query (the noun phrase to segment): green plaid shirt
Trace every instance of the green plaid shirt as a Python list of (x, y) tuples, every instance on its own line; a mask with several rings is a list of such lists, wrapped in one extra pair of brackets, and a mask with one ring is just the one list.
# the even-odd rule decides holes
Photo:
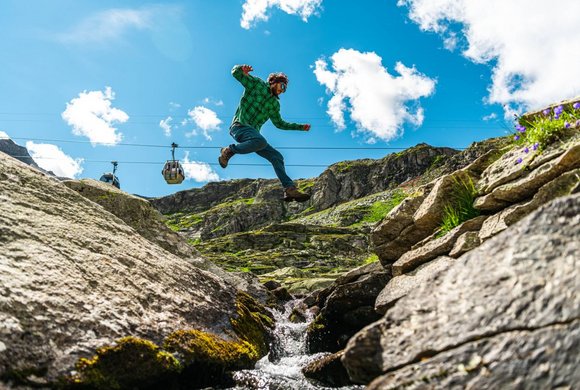
[(304, 124), (293, 123), (287, 122), (282, 119), (280, 113), (280, 105), (278, 97), (272, 94), (268, 83), (257, 77), (250, 75), (246, 75), (242, 70), (242, 65), (236, 65), (232, 70), (232, 75), (243, 85), (245, 89), (233, 119), (232, 123), (238, 122), (252, 127), (259, 131), (263, 124), (269, 119), (278, 128), (284, 130), (304, 130)]

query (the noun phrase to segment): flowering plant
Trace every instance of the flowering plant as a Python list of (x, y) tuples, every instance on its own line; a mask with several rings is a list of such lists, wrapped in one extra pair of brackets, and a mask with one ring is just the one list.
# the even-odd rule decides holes
[[(553, 141), (562, 130), (572, 128), (570, 127), (580, 128), (580, 102), (575, 102), (571, 107), (565, 108), (562, 104), (552, 109), (548, 108), (542, 111), (540, 115), (531, 118), (521, 117), (515, 122), (515, 130), (513, 138), (516, 144), (526, 146), (523, 150), (526, 154), (530, 152), (530, 147), (534, 151), (540, 151)], [(522, 158), (517, 158), (516, 164), (523, 162)]]

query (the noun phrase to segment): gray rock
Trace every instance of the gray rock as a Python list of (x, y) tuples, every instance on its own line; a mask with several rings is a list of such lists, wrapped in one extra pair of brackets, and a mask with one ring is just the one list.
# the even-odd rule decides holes
[[(569, 326), (580, 317), (580, 256), (580, 194), (556, 200), (538, 210), (506, 231), (489, 240), (478, 248), (462, 256), (448, 269), (435, 275), (396, 303), (381, 320), (367, 327), (350, 339), (345, 351), (343, 362), (352, 380), (358, 383), (367, 383), (384, 373), (395, 373), (419, 362), (423, 359), (446, 353), (456, 353), (461, 357), (461, 347), (488, 338), (495, 343), (501, 344), (503, 335), (511, 332), (545, 330), (561, 326)], [(547, 388), (568, 384), (573, 387), (578, 385), (577, 371), (578, 355), (566, 355), (567, 346), (564, 350), (565, 357), (559, 357), (555, 354), (547, 354), (543, 359), (557, 367), (556, 375), (548, 378)], [(523, 388), (533, 386), (532, 375), (519, 378), (520, 370), (508, 369), (496, 372), (490, 369), (490, 382), (506, 383), (510, 380), (518, 381)], [(532, 349), (550, 351), (558, 337), (555, 332), (553, 339), (541, 338), (541, 345)], [(501, 360), (521, 361), (517, 346), (507, 345), (499, 349), (512, 351), (510, 357)], [(575, 329), (566, 343), (572, 343), (571, 350), (578, 345), (578, 334)], [(526, 365), (522, 369), (533, 373), (534, 363)], [(559, 362), (563, 360), (573, 365), (562, 368)]]
[(497, 203), (517, 203), (530, 197), (542, 186), (559, 176), (563, 173), (580, 167), (580, 142), (565, 151), (559, 158), (550, 161), (538, 167), (527, 174), (523, 175), (517, 180), (513, 180), (497, 187), (490, 193), (487, 196), (476, 199), (474, 206), (481, 210), (493, 211), (497, 207)]
[(463, 388), (476, 389), (509, 389), (513, 388), (530, 389), (574, 389), (580, 382), (580, 372), (577, 368), (580, 364), (580, 358), (577, 352), (580, 348), (580, 321), (574, 321), (570, 323), (550, 325), (541, 328), (516, 330), (492, 335), (460, 345), (451, 350), (441, 352), (421, 362), (413, 363), (391, 373), (382, 376), (373, 381), (366, 389), (372, 390), (437, 388), (438, 389)]
[(467, 252), (476, 248), (482, 243), (479, 237), (479, 232), (471, 231), (472, 232), (467, 232), (461, 235), (457, 240), (449, 254), (449, 257), (456, 258)]
[(413, 216), (425, 198), (430, 188), (424, 188), (415, 196), (409, 197), (391, 211), (377, 226), (372, 232), (371, 239), (374, 250), (383, 265), (390, 265), (395, 261), (415, 243), (417, 242), (415, 237), (410, 237), (415, 230), (413, 223)]
[(97, 348), (129, 335), (145, 338), (158, 343), (173, 330), (193, 328), (212, 332), (230, 340), (234, 334), (230, 319), (236, 317), (236, 290), (215, 275), (199, 269), (141, 236), (132, 228), (97, 204), (83, 197), (63, 184), (9, 157), (0, 155), (0, 262), (0, 377), (9, 372), (42, 374), (44, 380), (52, 380), (71, 369), (78, 358), (90, 356)]
[(503, 210), (487, 219), (483, 224), (481, 229), (478, 235), (480, 240), (484, 241), (504, 230), (509, 226), (512, 225), (542, 205), (558, 197), (571, 194), (580, 181), (580, 169), (576, 169), (565, 173), (541, 187), (531, 200), (514, 205)]
[(387, 310), (395, 304), (395, 302), (423, 284), (436, 273), (446, 269), (454, 262), (454, 259), (445, 256), (441, 256), (436, 259), (420, 266), (412, 272), (402, 275), (396, 276), (391, 279), (377, 297), (375, 304), (375, 311), (381, 314), (385, 314)]
[[(580, 134), (576, 131), (564, 131), (561, 135), (561, 141), (553, 143), (547, 146), (545, 150), (532, 152), (528, 153), (524, 153), (525, 146), (513, 149), (506, 153), (499, 159), (489, 166), (483, 173), (477, 185), (478, 190), (481, 195), (485, 195), (490, 193), (499, 186), (512, 182), (521, 177), (527, 176), (529, 171), (535, 170), (540, 166), (548, 163), (570, 150), (572, 146), (577, 145), (580, 141)], [(519, 164), (515, 164), (518, 157), (524, 160)], [(501, 197), (495, 197), (501, 201)]]
[(460, 236), (466, 232), (479, 230), (488, 216), (478, 216), (467, 221), (456, 227), (443, 236), (438, 238), (433, 236), (423, 242), (412, 250), (407, 252), (398, 259), (392, 266), (392, 271), (394, 276), (402, 275), (414, 269), (418, 266), (442, 255), (447, 255), (451, 250)]

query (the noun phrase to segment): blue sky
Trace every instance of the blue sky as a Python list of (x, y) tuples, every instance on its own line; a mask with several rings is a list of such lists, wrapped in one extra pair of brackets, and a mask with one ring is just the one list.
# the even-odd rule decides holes
[[(291, 178), (317, 177), (329, 164), (349, 159), (380, 158), (394, 150), (378, 148), (406, 148), (420, 143), (463, 148), (473, 142), (507, 134), (514, 113), (580, 95), (580, 59), (574, 55), (580, 48), (580, 1), (564, 0), (557, 3), (538, 0), (493, 0), (477, 2), (462, 0), (252, 0), (176, 1), (0, 0), (0, 132), (27, 147), (39, 165), (65, 176), (98, 178), (111, 168), (110, 160), (119, 160), (118, 176), (125, 191), (147, 196), (160, 196), (202, 185), (210, 181), (240, 178), (275, 178), (272, 168), (257, 155), (235, 156), (226, 171), (217, 166), (218, 148), (232, 142), (227, 130), (243, 89), (230, 73), (234, 64), (251, 64), (255, 75), (264, 78), (272, 71), (284, 71), (290, 78), (288, 90), (281, 98), (282, 116), (289, 121), (312, 124), (311, 132), (281, 131), (268, 122), (261, 131), (274, 147), (341, 148), (352, 149), (282, 149)], [(181, 146), (175, 156), (185, 163), (189, 178), (180, 185), (166, 185), (160, 172), (174, 141)], [(161, 147), (136, 147), (129, 144), (156, 145)]]

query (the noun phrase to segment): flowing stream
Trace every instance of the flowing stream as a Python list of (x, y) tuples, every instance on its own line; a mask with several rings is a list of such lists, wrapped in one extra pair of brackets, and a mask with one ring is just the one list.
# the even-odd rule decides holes
[[(335, 389), (316, 384), (305, 378), (301, 371), (304, 366), (317, 359), (326, 355), (328, 353), (306, 354), (306, 329), (312, 318), (308, 318), (305, 323), (292, 323), (288, 319), (296, 301), (291, 301), (286, 304), (283, 312), (274, 310), (273, 312), (276, 321), (275, 336), (278, 340), (273, 352), (258, 361), (254, 369), (238, 371), (233, 375), (237, 386), (232, 389), (241, 390), (310, 390)], [(363, 389), (365, 386), (352, 386), (338, 388), (345, 390)]]

